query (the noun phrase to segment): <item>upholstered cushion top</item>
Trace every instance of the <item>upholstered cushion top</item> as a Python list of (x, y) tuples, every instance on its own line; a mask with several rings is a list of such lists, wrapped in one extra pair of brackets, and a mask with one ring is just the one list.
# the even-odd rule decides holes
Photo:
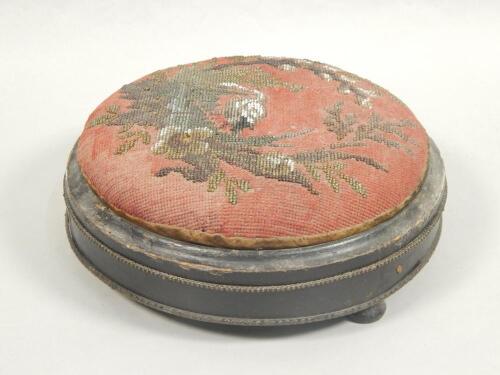
[(77, 146), (77, 158), (83, 174), (96, 194), (115, 211), (149, 229), (175, 239), (213, 246), (248, 249), (273, 249), (311, 245), (339, 239), (370, 228), (400, 211), (418, 190), (426, 171), (428, 155), (428, 139), (425, 131), (410, 110), (392, 94), (371, 82), (332, 66), (306, 60), (256, 57), (221, 58), (160, 70), (124, 86), (98, 106), (89, 118)]

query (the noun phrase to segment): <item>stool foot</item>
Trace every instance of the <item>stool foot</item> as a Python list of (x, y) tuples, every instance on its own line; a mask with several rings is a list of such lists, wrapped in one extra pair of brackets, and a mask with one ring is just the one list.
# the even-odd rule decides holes
[(347, 315), (347, 319), (353, 322), (363, 324), (372, 323), (378, 321), (384, 314), (386, 310), (386, 305), (385, 301), (383, 301), (369, 308), (348, 316)]

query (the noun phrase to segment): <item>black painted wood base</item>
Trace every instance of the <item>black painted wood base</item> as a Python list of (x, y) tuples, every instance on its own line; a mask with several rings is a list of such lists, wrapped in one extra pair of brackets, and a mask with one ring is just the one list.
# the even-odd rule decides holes
[(430, 161), (426, 177), (420, 191), (400, 213), (371, 229), (346, 239), (309, 247), (277, 250), (231, 250), (197, 245), (173, 240), (149, 231), (116, 214), (95, 195), (82, 176), (73, 153), (69, 161), (64, 187), (67, 210), (67, 231), (70, 244), (83, 265), (102, 281), (135, 301), (162, 312), (190, 319), (227, 325), (269, 326), (302, 324), (343, 317), (358, 323), (369, 323), (380, 319), (385, 311), (385, 299), (402, 287), (418, 273), (430, 258), (437, 244), (441, 229), (441, 216), (446, 198), (446, 184), (442, 162), (436, 147), (431, 143)]

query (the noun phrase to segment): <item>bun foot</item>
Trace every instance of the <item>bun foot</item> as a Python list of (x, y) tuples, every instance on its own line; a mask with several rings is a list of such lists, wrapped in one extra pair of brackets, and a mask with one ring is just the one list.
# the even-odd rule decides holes
[(372, 323), (378, 321), (384, 314), (386, 310), (386, 305), (385, 301), (383, 301), (365, 310), (363, 310), (354, 314), (347, 316), (347, 319), (353, 322), (363, 324)]

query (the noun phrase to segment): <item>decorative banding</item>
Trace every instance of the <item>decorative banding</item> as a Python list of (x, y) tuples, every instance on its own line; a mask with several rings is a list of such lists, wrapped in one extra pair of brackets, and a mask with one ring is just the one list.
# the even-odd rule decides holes
[(277, 318), (265, 319), (237, 318), (199, 313), (185, 310), (166, 305), (152, 300), (133, 292), (117, 283), (95, 268), (79, 250), (73, 238), (69, 224), (70, 218), (67, 214), (66, 219), (66, 229), (69, 241), (73, 251), (82, 264), (95, 276), (110, 287), (136, 302), (153, 309), (169, 314), (183, 318), (209, 323), (243, 326), (276, 326), (295, 325), (313, 323), (347, 316), (371, 307), (381, 302), (407, 284), (425, 265), (432, 255), (436, 247), (440, 233), (438, 233), (429, 251), (405, 277), (387, 291), (369, 301), (347, 308), (327, 313), (310, 316), (291, 318)]
[[(416, 237), (405, 246), (385, 258), (370, 265), (329, 277), (310, 281), (290, 284), (257, 286), (229, 285), (225, 284), (218, 284), (194, 280), (174, 275), (151, 268), (133, 261), (117, 253), (105, 245), (90, 234), (73, 214), (69, 206), (67, 212), (73, 222), (85, 237), (108, 255), (129, 266), (162, 279), (182, 284), (200, 288), (229, 292), (246, 293), (254, 293), (285, 292), (331, 284), (343, 280), (363, 275), (376, 270), (396, 260), (411, 251), (419, 244), (426, 239), (429, 234), (439, 222), (441, 217), (441, 211), (439, 211), (425, 229)], [(442, 200), (446, 200), (446, 190), (444, 191)]]

